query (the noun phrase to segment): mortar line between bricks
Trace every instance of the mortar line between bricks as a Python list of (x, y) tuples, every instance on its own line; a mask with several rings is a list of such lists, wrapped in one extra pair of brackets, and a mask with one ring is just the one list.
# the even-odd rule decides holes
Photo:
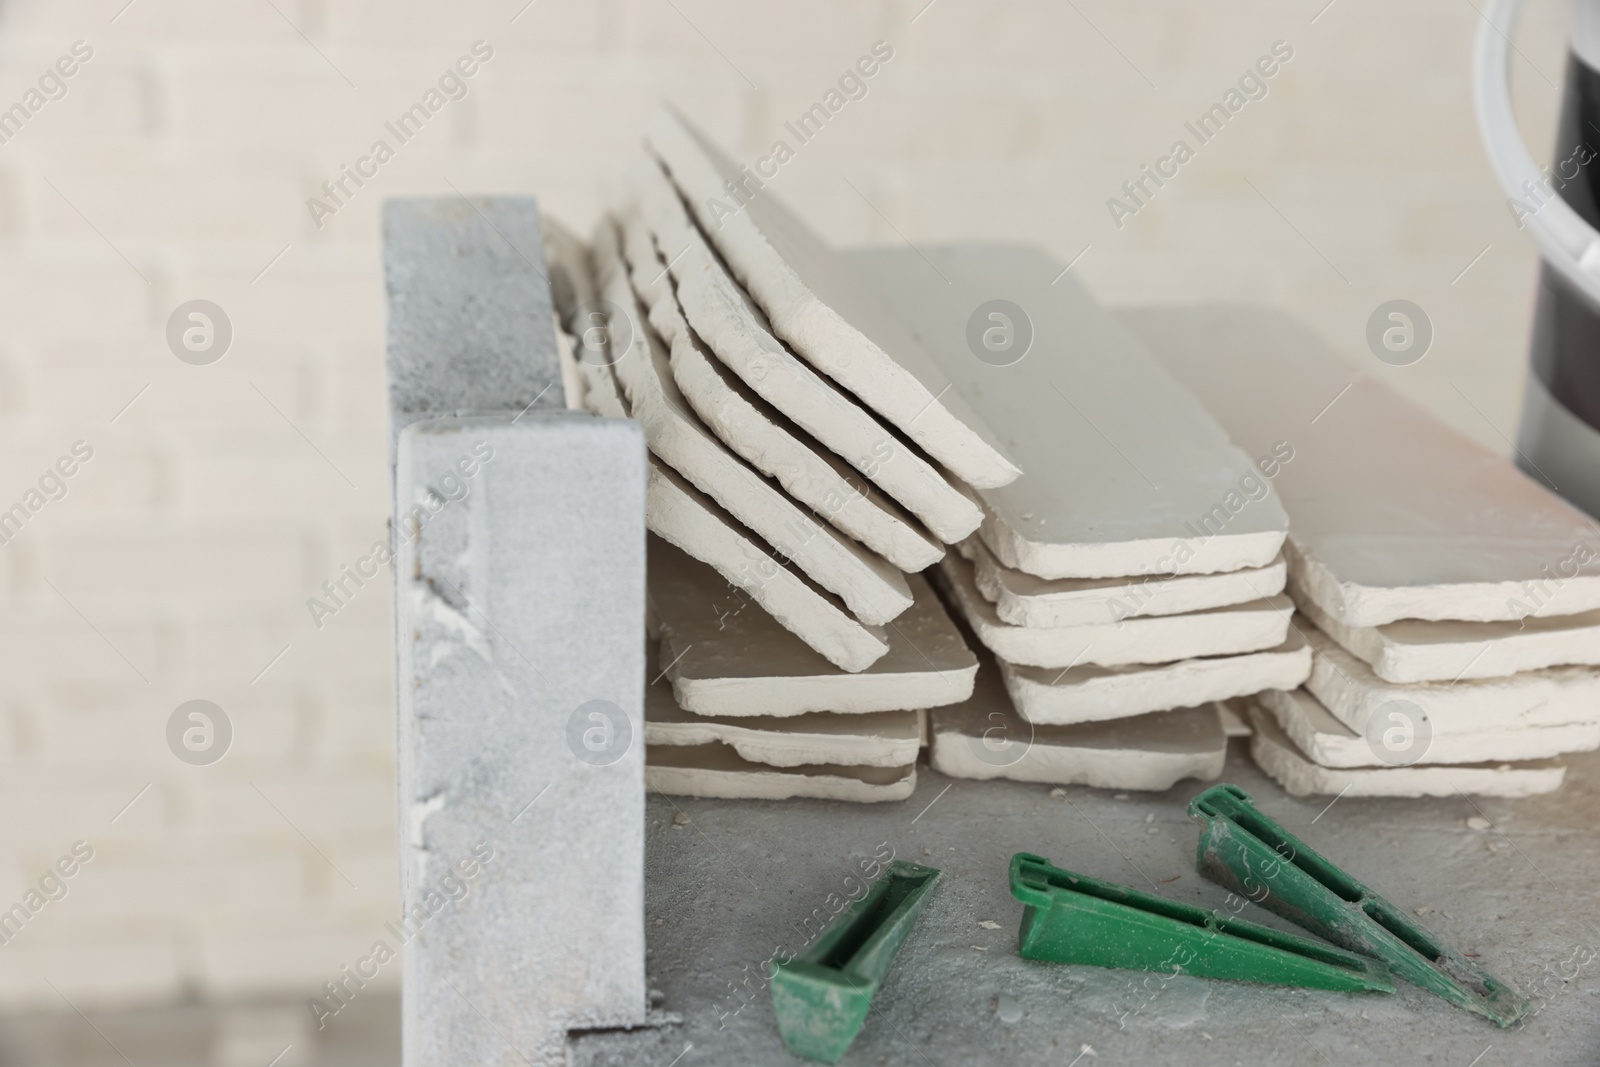
[(149, 382), (112, 417), (109, 424), (114, 424), (137, 400), (141, 398), (144, 394), (153, 384), (153, 382)]
[(59, 188), (44, 175), (40, 173), (40, 177), (96, 234), (110, 248), (149, 286), (150, 281), (116, 245), (111, 242), (99, 228), (94, 225)]
[(309, 37), (282, 12), (272, 0), (264, 0), (311, 48), (354, 90), (358, 89), (355, 85)]
[(110, 820), (113, 825), (119, 819), (153, 786), (153, 782), (149, 782), (134, 797)]
[(1352, 284), (1347, 276), (1295, 225), (1247, 176), (1244, 180), (1256, 193), (1286, 224), (1348, 285)]
[(710, 48), (753, 89), (759, 91), (759, 87), (738, 67), (731, 60), (721, 49), (717, 47), (697, 25), (687, 17), (673, 0), (664, 1), (695, 31)]
[(148, 685), (150, 681), (124, 653), (114, 645), (104, 633), (80, 610), (47, 578), (40, 576), (42, 580), (96, 633)]
[(276, 413), (343, 479), (354, 489), (359, 488), (327, 455), (277, 407), (255, 383), (251, 380), (250, 385)]
[(292, 242), (285, 245), (281, 251), (249, 282), (252, 286), (258, 281), (289, 251), (292, 246)]
[(293, 646), (291, 641), (255, 676), (250, 683), (253, 687), (289, 650)]
[(306, 836), (259, 787), (252, 781), (251, 786), (263, 799), (306, 843), (311, 848), (354, 889), (360, 892), (359, 887), (334, 864), (331, 859)]

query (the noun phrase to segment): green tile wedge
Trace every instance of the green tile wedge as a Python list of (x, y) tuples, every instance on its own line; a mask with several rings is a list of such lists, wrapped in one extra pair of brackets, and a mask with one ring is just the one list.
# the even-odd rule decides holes
[(1034, 854), (1016, 853), (1010, 863), (1011, 894), (1025, 905), (1019, 936), (1019, 954), (1026, 959), (1334, 990), (1393, 992), (1393, 985), (1383, 963), (1312, 940), (1233, 918), (1220, 913), (1067, 871)]
[(1253, 798), (1235, 785), (1218, 784), (1192, 798), (1188, 811), (1201, 825), (1196, 865), (1202, 875), (1341, 947), (1383, 961), (1393, 973), (1465, 1009), (1487, 1017), (1503, 1027), (1510, 1026), (1528, 1010), (1528, 1000), (1430, 933), (1403, 911), (1349, 875), (1256, 808)]
[(804, 952), (792, 959), (777, 963), (770, 985), (774, 1010), (782, 1041), (792, 1054), (833, 1065), (842, 1058), (864, 1023), (873, 998), (924, 907), (940, 874), (936, 869), (902, 861), (891, 862), (862, 898), (843, 910)]

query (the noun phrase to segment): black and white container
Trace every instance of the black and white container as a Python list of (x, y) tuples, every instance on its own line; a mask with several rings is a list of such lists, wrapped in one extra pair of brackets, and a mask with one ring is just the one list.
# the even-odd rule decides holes
[(1529, 368), (1518, 440), (1518, 465), (1590, 513), (1600, 516), (1600, 0), (1575, 0), (1571, 46), (1554, 159), (1544, 168), (1533, 161), (1517, 129), (1509, 95), (1510, 42), (1521, 0), (1498, 0), (1487, 7), (1474, 53), (1474, 88), (1480, 127), (1489, 159), (1507, 194), (1509, 209), (1522, 228), (1532, 233), (1542, 256), (1530, 345)]

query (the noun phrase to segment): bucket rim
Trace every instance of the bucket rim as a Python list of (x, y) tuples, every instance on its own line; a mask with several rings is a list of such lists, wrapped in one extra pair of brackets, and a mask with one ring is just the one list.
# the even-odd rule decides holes
[(1595, 307), (1600, 310), (1600, 234), (1551, 188), (1544, 172), (1533, 159), (1521, 136), (1512, 107), (1510, 92), (1510, 61), (1513, 49), (1512, 38), (1524, 0), (1491, 0), (1484, 7), (1473, 51), (1473, 91), (1478, 123), (1488, 159), (1508, 199), (1527, 205), (1531, 198), (1534, 210), (1519, 217), (1519, 228), (1531, 230), (1542, 259)]

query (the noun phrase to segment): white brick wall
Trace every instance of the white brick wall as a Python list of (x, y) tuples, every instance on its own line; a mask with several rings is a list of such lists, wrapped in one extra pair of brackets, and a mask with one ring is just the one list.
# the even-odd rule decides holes
[[(202, 994), (307, 996), (368, 945), (395, 908), (389, 588), (380, 578), (318, 631), (303, 601), (384, 533), (386, 442), (377, 210), (388, 194), (533, 191), (570, 226), (588, 228), (654, 100), (668, 94), (745, 159), (758, 154), (879, 37), (896, 49), (871, 86), (785, 167), (773, 187), (837, 241), (1039, 240), (1067, 258), (1092, 245), (1077, 270), (1109, 300), (1238, 298), (1275, 300), (1311, 320), (1354, 360), (1369, 310), (1391, 296), (1417, 300), (1435, 320), (1435, 350), (1416, 367), (1378, 370), (1492, 448), (1514, 432), (1532, 280), (1532, 247), (1512, 226), (1478, 145), (1466, 72), (1477, 17), (1470, 3), (1413, 9), (1367, 0), (1304, 0), (1231, 4), (936, 0), (795, 1), (540, 0), (512, 23), (522, 0), (277, 0), (311, 45), (266, 4), (138, 0), (110, 22), (125, 0), (9, 0), (0, 6), (0, 107), (15, 99), (76, 39), (92, 43), (95, 56), (0, 155), (0, 507), (14, 502), (75, 439), (91, 441), (96, 456), (0, 555), (0, 908), (9, 905), (76, 839), (92, 841), (97, 856), (0, 955), (0, 1007), (58, 1006), (46, 975), (81, 1006)], [(1104, 203), (1279, 37), (1297, 50), (1270, 88), (1120, 232)], [(470, 87), (319, 231), (303, 204), (479, 37), (497, 50)], [(1522, 32), (1519, 89), (1536, 155), (1547, 154), (1561, 70), (1563, 5), (1536, 2)], [(223, 705), (236, 727), (232, 752), (210, 768), (182, 765), (165, 748), (164, 723), (176, 704), (201, 696)], [(221, 303), (235, 326), (231, 352), (209, 368), (183, 365), (166, 350), (162, 327), (174, 305), (199, 296)], [(1453, 287), (1450, 280), (1488, 243), (1493, 249)], [(1247, 178), (1317, 246), (1295, 235)]]

